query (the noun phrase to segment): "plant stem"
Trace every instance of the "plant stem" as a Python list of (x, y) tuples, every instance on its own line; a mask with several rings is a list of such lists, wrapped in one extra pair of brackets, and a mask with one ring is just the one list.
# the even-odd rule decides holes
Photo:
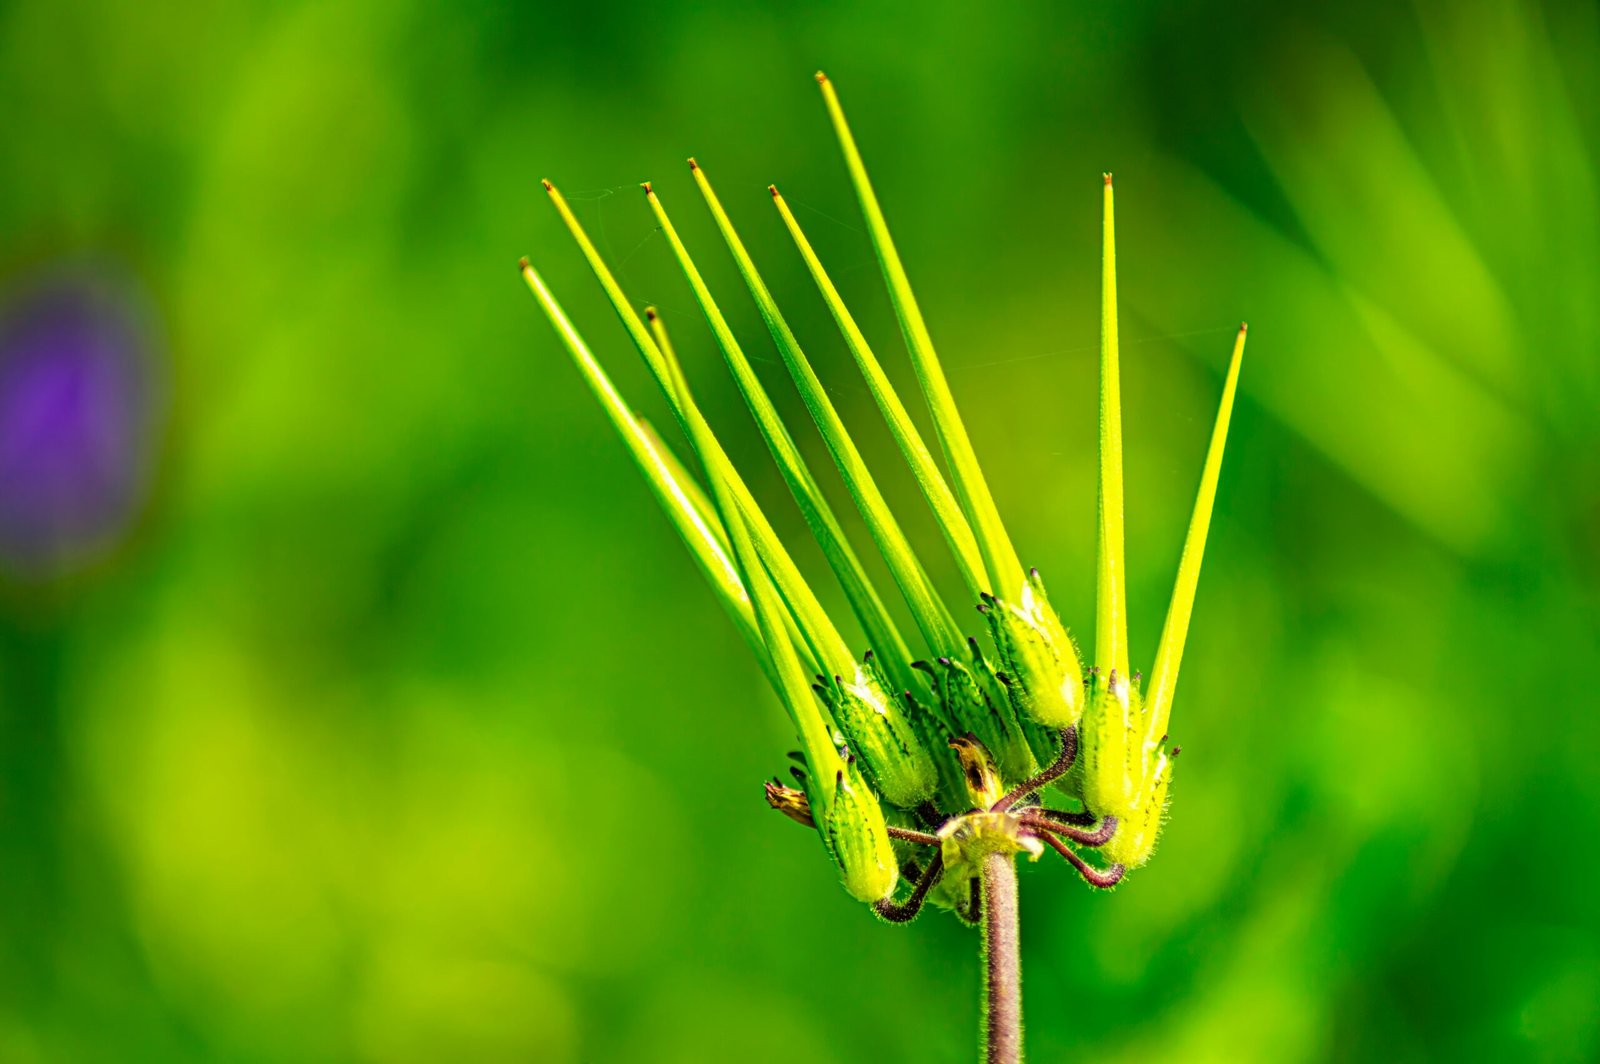
[(991, 853), (984, 857), (982, 865), (985, 996), (985, 1048), (987, 1064), (1018, 1064), (1022, 1058), (1022, 1020), (1017, 876), (1013, 854)]

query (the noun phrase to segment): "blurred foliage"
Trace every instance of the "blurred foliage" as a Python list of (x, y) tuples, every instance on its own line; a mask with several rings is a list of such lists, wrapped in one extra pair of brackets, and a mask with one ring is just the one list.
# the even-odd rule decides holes
[[(969, 1060), (975, 1048), (974, 936), (946, 917), (888, 929), (843, 895), (806, 835), (765, 808), (757, 785), (787, 749), (782, 714), (511, 269), (529, 252), (638, 406), (664, 424), (641, 371), (536, 184), (560, 180), (636, 298), (696, 318), (634, 183), (652, 178), (754, 351), (775, 362), (682, 164), (698, 152), (863, 445), (895, 469), (895, 454), (763, 191), (779, 179), (872, 337), (890, 354), (895, 330), (810, 73), (821, 64), (840, 86), (1017, 546), (1080, 633), (1091, 617), (1099, 175), (1118, 173), (1134, 659), (1152, 653), (1233, 325), (1248, 317), (1252, 342), (1173, 727), (1186, 750), (1159, 859), (1109, 897), (1031, 868), (1022, 877), (1030, 1051), (1036, 1060), (1579, 1060), (1600, 1054), (1599, 830), (1600, 532), (1600, 25), (1593, 5), (1365, 0), (1309, 14), (1261, 1), (1164, 5), (520, 5), (507, 3), (133, 4), (15, 0), (0, 7), (0, 100), (9, 146), (0, 175), (0, 295), (73, 271), (147, 308), (166, 399), (150, 433), (155, 479), (121, 538), (50, 572), (0, 569), (0, 1061)], [(795, 543), (803, 533), (705, 336), (679, 327), (708, 409)], [(909, 478), (885, 478), (909, 526), (939, 556)], [(770, 384), (802, 415), (776, 364)]]

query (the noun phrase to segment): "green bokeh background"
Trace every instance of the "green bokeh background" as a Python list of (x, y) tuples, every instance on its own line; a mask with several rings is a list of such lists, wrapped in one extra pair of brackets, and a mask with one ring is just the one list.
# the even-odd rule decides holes
[(741, 407), (634, 183), (652, 179), (818, 464), (825, 460), (682, 165), (696, 152), (951, 595), (954, 572), (764, 192), (778, 180), (901, 382), (912, 382), (811, 73), (822, 65), (839, 84), (1012, 535), (1080, 633), (1091, 623), (1100, 171), (1118, 174), (1134, 658), (1149, 664), (1235, 322), (1252, 335), (1173, 731), (1186, 749), (1158, 857), (1112, 895), (1093, 895), (1054, 861), (1023, 871), (1028, 1038), (1033, 1060), (1592, 1060), (1600, 1053), (1600, 637), (1600, 23), (1592, 6), (1433, 0), (1304, 14), (1274, 3), (801, 5), (373, 2), (151, 5), (0, 3), (0, 288), (71, 263), (128, 285), (153, 307), (170, 389), (151, 497), (120, 542), (55, 579), (0, 577), (0, 1061), (966, 1061), (976, 1052), (976, 938), (947, 916), (889, 929), (842, 893), (814, 840), (765, 808), (758, 787), (790, 747), (780, 707), (650, 498), (512, 267), (530, 253), (633, 402), (660, 421), (662, 406), (536, 183), (560, 182), (637, 299), (663, 307), (715, 422), (832, 603), (840, 600)]

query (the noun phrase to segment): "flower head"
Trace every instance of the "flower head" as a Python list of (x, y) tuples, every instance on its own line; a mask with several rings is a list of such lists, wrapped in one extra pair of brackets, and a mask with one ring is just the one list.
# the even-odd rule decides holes
[[(767, 782), (766, 800), (791, 820), (816, 830), (849, 892), (891, 920), (910, 919), (928, 896), (970, 917), (969, 888), (984, 853), (1059, 851), (1093, 886), (1110, 886), (1150, 856), (1164, 815), (1176, 748), (1166, 746), (1167, 721), (1193, 602), (1244, 341), (1239, 331), (1174, 593), (1146, 694), (1128, 670), (1122, 536), (1122, 465), (1112, 185), (1106, 174), (1100, 414), (1100, 487), (1096, 642), (1089, 667), (1049, 599), (1037, 570), (1024, 570), (998, 512), (831, 82), (818, 76), (949, 474), (941, 469), (781, 194), (772, 186), (772, 199), (941, 530), (974, 605), (986, 615), (992, 649), (956, 624), (697, 161), (689, 160), (693, 178), (917, 630), (908, 636), (894, 621), (651, 184), (644, 195), (770, 452), (872, 649), (856, 657), (767, 519), (697, 405), (659, 314), (638, 315), (562, 195), (547, 181), (545, 188), (667, 401), (699, 469), (693, 473), (624, 402), (535, 269), (524, 259), (521, 272), (779, 696), (796, 731), (795, 787)], [(903, 864), (916, 881), (905, 901), (894, 901), (902, 860), (916, 846), (932, 848), (925, 866), (909, 855)], [(1053, 789), (1079, 806), (1053, 810), (1044, 803)], [(1110, 867), (1090, 865), (1079, 851), (1101, 848)]]

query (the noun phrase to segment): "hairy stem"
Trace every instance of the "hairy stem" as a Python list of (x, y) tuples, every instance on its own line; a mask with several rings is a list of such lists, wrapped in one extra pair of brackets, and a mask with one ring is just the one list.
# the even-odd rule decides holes
[(982, 867), (985, 997), (985, 1058), (988, 1064), (1018, 1064), (1022, 1057), (1022, 1021), (1017, 874), (1012, 854), (990, 853), (984, 857)]

